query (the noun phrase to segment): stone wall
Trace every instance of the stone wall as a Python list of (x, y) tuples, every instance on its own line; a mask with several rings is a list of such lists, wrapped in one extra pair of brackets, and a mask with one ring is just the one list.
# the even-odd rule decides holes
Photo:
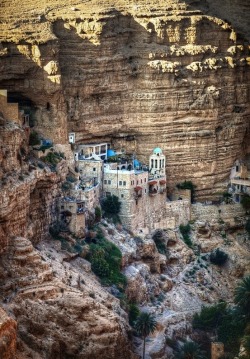
[(166, 228), (170, 228), (173, 229), (177, 227), (179, 227), (180, 223), (185, 225), (190, 221), (191, 217), (191, 205), (189, 200), (176, 200), (178, 201), (174, 201), (168, 202), (166, 204), (166, 225), (165, 223)]
[(0, 90), (0, 112), (2, 113), (3, 117), (7, 119), (7, 120), (11, 120), (19, 124), (21, 123), (20, 117), (19, 114), (19, 110), (18, 103), (8, 103), (7, 100), (7, 91), (5, 90)]
[(207, 205), (199, 203), (191, 205), (191, 220), (195, 220), (212, 222), (223, 221), (232, 225), (244, 221), (245, 211), (240, 204), (235, 204), (213, 205)]

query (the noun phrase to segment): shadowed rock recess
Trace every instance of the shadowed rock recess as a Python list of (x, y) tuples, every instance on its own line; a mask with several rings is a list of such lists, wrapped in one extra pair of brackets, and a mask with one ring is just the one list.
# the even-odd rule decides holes
[[(77, 141), (92, 140), (124, 141), (124, 148), (129, 152), (135, 151), (140, 159), (146, 159), (157, 142), (167, 155), (167, 172), (170, 187), (186, 179), (192, 179), (197, 186), (197, 198), (209, 199), (222, 189), (234, 160), (247, 152), (249, 129), (249, 62), (248, 27), (243, 24), (249, 24), (249, 3), (242, 0), (239, 4), (234, 1), (224, 1), (222, 6), (216, 1), (124, 1), (70, 1), (25, 2), (22, 6), (23, 11), (16, 17), (14, 9), (19, 7), (19, 2), (3, 0), (1, 4), (0, 38), (1, 42), (0, 61), (1, 70), (0, 85), (16, 98), (20, 95), (31, 100), (36, 110), (36, 125), (46, 134), (52, 134), (57, 143), (66, 141), (67, 129), (77, 133)], [(219, 17), (223, 10), (223, 19), (215, 17), (217, 8)], [(234, 26), (241, 31), (239, 36), (234, 30)], [(245, 39), (241, 34), (245, 31)]]
[[(167, 227), (161, 240), (166, 244), (164, 254), (159, 252), (151, 233), (136, 235), (103, 219), (98, 229), (108, 240), (118, 246), (122, 254), (122, 270), (127, 279), (127, 287), (122, 296), (116, 286), (105, 288), (91, 270), (91, 265), (85, 258), (90, 246), (85, 244), (86, 253), (71, 254), (60, 247), (65, 241), (76, 246), (76, 237), (69, 235), (54, 241), (49, 233), (50, 225), (57, 222), (59, 199), (65, 196), (62, 186), (70, 172), (78, 179), (79, 174), (72, 165), (68, 133), (76, 133), (76, 143), (110, 143), (112, 148), (122, 149), (128, 154), (134, 154), (139, 161), (146, 163), (154, 147), (160, 147), (166, 156), (167, 193), (171, 195), (176, 185), (186, 180), (195, 184), (195, 199), (199, 202), (216, 201), (226, 189), (233, 164), (250, 154), (250, 0), (81, 0), (0, 0), (0, 90), (7, 90), (9, 104), (18, 103), (29, 108), (30, 128), (21, 127), (0, 110), (0, 359), (138, 359), (142, 343), (134, 334), (128, 323), (128, 306), (137, 301), (140, 308), (155, 311), (158, 323), (156, 332), (147, 343), (148, 358), (173, 358), (173, 350), (167, 346), (166, 337), (181, 339), (192, 334), (191, 317), (202, 305), (216, 303), (220, 299), (232, 303), (235, 286), (249, 271), (248, 243), (245, 228), (247, 218), (240, 204), (229, 204), (204, 206), (200, 203), (188, 204), (188, 218), (182, 220), (180, 211), (176, 228)], [(52, 139), (57, 154), (60, 158), (54, 168), (36, 157), (29, 146), (29, 135), (33, 128), (45, 139)], [(209, 262), (209, 253), (220, 247), (230, 256), (226, 266), (219, 269)], [(192, 245), (185, 244), (178, 227), (181, 222), (190, 225)], [(60, 157), (60, 145), (65, 145), (65, 153)]]

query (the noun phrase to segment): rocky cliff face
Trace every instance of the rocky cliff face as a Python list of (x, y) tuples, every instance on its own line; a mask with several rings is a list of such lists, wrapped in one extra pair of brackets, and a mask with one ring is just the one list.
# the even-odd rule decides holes
[(160, 3), (154, 0), (133, 2), (129, 1), (104, 2), (98, 1), (60, 3), (52, 1), (44, 3), (40, 2), (35, 6), (26, 1), (23, 12), (17, 20), (12, 13), (17, 1), (10, 7), (7, 1), (3, 1), (0, 27), (2, 44), (0, 60), (1, 68), (0, 86), (8, 89), (14, 98), (20, 97), (31, 100), (36, 127), (59, 143), (65, 143), (67, 130), (76, 132), (77, 142), (106, 140), (131, 152), (136, 152), (139, 158), (146, 160), (152, 148), (157, 145), (161, 146), (167, 157), (167, 172), (170, 187), (185, 179), (191, 179), (198, 187), (197, 194), (199, 198), (211, 198), (224, 187), (235, 158), (243, 156), (248, 151), (249, 127), (249, 47), (247, 42), (236, 34), (229, 22), (242, 30), (248, 19), (246, 14), (243, 22), (238, 21), (241, 11), (246, 13), (249, 5), (242, 0), (242, 6), (231, 5), (230, 10), (224, 12), (223, 20), (215, 17), (216, 1), (199, 2), (189, 1), (169, 1)]

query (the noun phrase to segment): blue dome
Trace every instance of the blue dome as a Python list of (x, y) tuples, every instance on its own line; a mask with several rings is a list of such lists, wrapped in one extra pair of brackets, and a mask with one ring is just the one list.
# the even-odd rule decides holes
[(107, 157), (111, 157), (116, 155), (116, 152), (112, 149), (108, 149), (107, 152)]
[(134, 166), (135, 168), (136, 166), (136, 168), (141, 166), (141, 163), (136, 159), (135, 158), (133, 162)]
[(153, 152), (155, 154), (162, 154), (162, 152), (161, 148), (158, 147), (154, 149)]

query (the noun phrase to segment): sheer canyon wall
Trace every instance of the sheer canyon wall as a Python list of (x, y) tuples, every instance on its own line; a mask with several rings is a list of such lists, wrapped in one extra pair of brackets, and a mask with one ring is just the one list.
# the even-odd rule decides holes
[(170, 189), (183, 180), (192, 180), (197, 186), (197, 199), (212, 199), (225, 188), (232, 165), (236, 158), (242, 158), (249, 150), (249, 71), (250, 67), (248, 17), (249, 3), (243, 0), (239, 4), (231, 0), (224, 1), (222, 5), (217, 1), (155, 1), (69, 1), (28, 1), (22, 4), (22, 11), (18, 11), (20, 2), (3, 0), (1, 4), (0, 44), (0, 87), (8, 89), (11, 100), (30, 101), (35, 128), (58, 143), (66, 143), (68, 131), (76, 132), (77, 142), (109, 141), (119, 148), (123, 147), (130, 153), (135, 152), (141, 160), (146, 160), (153, 147), (160, 146), (166, 154), (168, 183)]

